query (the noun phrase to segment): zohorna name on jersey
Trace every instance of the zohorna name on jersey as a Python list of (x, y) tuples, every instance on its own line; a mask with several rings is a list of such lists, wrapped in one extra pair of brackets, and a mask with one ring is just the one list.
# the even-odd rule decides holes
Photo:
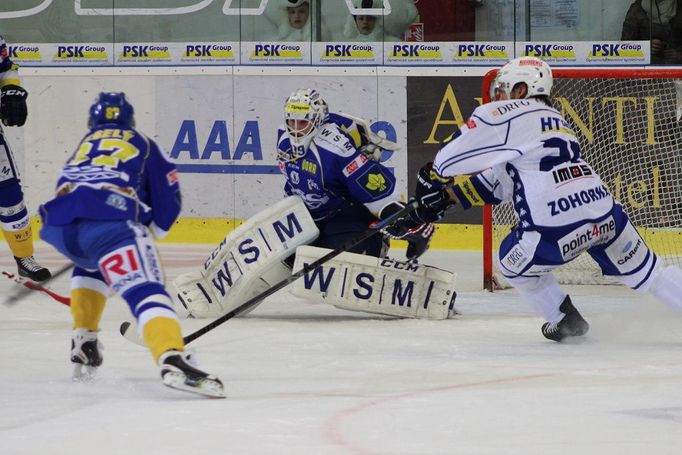
[(547, 202), (547, 205), (550, 209), (551, 216), (556, 216), (563, 212), (566, 212), (574, 208), (589, 204), (607, 197), (609, 193), (606, 187), (600, 184), (599, 186), (571, 194), (565, 197), (562, 197), (552, 201)]

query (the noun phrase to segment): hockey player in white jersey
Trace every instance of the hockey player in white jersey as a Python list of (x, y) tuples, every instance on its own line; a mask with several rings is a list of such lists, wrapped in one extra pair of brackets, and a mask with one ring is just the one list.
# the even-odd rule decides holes
[[(559, 341), (567, 337), (584, 335), (590, 327), (560, 287), (551, 270), (586, 252), (598, 263), (603, 273), (640, 292), (649, 292), (669, 306), (682, 311), (682, 270), (673, 266), (665, 267), (640, 236), (619, 203), (615, 201), (597, 173), (582, 157), (579, 142), (569, 123), (550, 104), (549, 97), (553, 82), (551, 69), (546, 63), (536, 58), (522, 57), (509, 62), (500, 69), (491, 89), (492, 102), (478, 107), (467, 121), (439, 151), (434, 161), (420, 170), (417, 194), (423, 207), (442, 208), (442, 204), (459, 203), (464, 207), (512, 200), (519, 223), (502, 242), (499, 252), (499, 269), (509, 282), (545, 321), (541, 329), (546, 338)], [(453, 187), (440, 191), (445, 182), (454, 182)]]

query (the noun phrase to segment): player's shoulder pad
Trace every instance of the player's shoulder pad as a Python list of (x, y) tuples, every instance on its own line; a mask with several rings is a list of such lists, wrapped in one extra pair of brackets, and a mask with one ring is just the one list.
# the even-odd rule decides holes
[(343, 133), (337, 125), (332, 123), (327, 123), (322, 126), (314, 138), (314, 142), (320, 147), (336, 155), (343, 157), (350, 157), (357, 153), (357, 150), (353, 143), (347, 135)]

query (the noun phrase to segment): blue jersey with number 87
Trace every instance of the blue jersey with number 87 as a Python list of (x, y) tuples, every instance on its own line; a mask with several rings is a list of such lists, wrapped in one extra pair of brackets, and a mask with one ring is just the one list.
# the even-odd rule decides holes
[(168, 160), (155, 142), (134, 129), (112, 124), (104, 124), (92, 129), (82, 140), (78, 148), (63, 168), (57, 184), (57, 196), (40, 207), (44, 223), (51, 225), (63, 225), (71, 223), (78, 219), (103, 220), (129, 220), (150, 226), (157, 236), (161, 237), (168, 231), (179, 214), (181, 206), (180, 190), (175, 165)]

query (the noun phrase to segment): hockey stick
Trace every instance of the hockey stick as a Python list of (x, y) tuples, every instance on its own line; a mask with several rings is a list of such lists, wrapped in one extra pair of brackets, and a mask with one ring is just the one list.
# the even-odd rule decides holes
[[(418, 207), (418, 201), (411, 201), (404, 208), (383, 220), (373, 223), (367, 231), (348, 241), (312, 263), (305, 266), (300, 270), (291, 274), (290, 276), (274, 285), (268, 289), (246, 301), (241, 305), (198, 330), (184, 337), (184, 343), (187, 344), (191, 342), (222, 324), (232, 318), (240, 314), (285, 287), (299, 278), (313, 271), (319, 266), (329, 261), (344, 252), (359, 244), (375, 235), (383, 229), (412, 212)], [(134, 326), (129, 322), (123, 322), (120, 327), (120, 334), (129, 340), (139, 344), (138, 337), (130, 329)]]
[(70, 307), (70, 298), (59, 294), (51, 290), (33, 282), (25, 279), (10, 272), (2, 271), (2, 275), (15, 282), (24, 286), (29, 289), (40, 292), (44, 293), (52, 298), (58, 302)]
[[(6, 306), (10, 307), (15, 305), (33, 291), (37, 290), (24, 283), (24, 287), (21, 288), (8, 297), (3, 303)], [(49, 279), (44, 281), (43, 284), (47, 285), (50, 282), (70, 271), (74, 267), (74, 263), (69, 263), (64, 266), (53, 274)]]

